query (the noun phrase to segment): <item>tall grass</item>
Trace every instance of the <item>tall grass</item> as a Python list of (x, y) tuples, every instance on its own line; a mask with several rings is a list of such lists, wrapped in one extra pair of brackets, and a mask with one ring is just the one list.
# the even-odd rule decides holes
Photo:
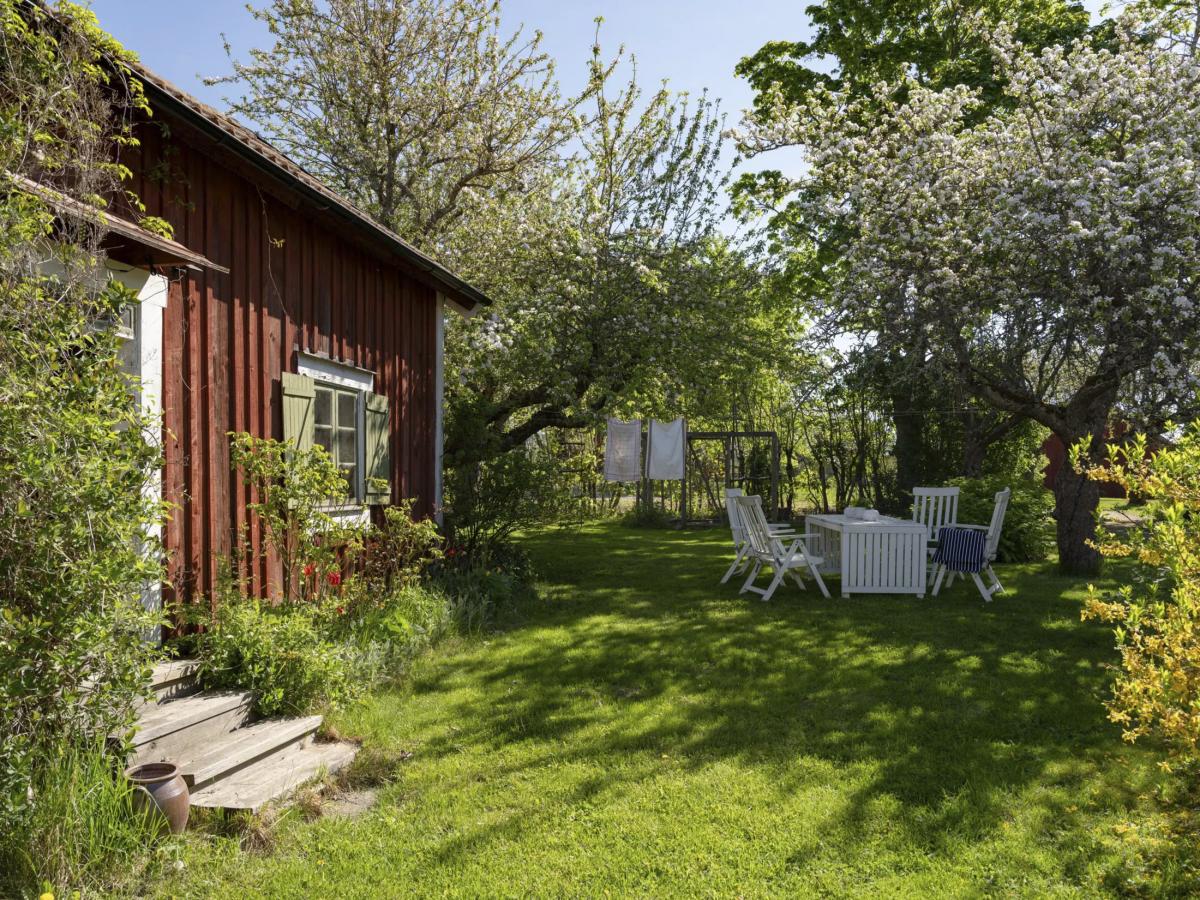
[(114, 759), (100, 744), (90, 747), (64, 747), (56, 758), (44, 761), (33, 779), (33, 801), (27, 816), (6, 834), (0, 834), (0, 897), (36, 896), (47, 889), (59, 894), (78, 891), (85, 896), (105, 893), (129, 886), (143, 869), (158, 831), (158, 823), (138, 813), (133, 806), (133, 789), (120, 772)]
[(404, 586), (391, 594), (379, 605), (343, 625), (341, 638), (353, 663), (356, 680), (365, 685), (374, 686), (402, 680), (413, 660), (451, 634), (478, 634), (488, 627), (497, 609), (509, 603), (521, 585), (516, 576), (473, 568), (445, 570), (429, 580)]

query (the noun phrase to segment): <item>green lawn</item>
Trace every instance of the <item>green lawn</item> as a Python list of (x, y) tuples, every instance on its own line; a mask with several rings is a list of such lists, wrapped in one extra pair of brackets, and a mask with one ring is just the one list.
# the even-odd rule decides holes
[(1106, 630), (1079, 622), (1081, 586), (1054, 574), (1051, 566), (1000, 568), (1009, 593), (985, 608), (968, 581), (934, 599), (861, 596), (847, 601), (785, 586), (768, 605), (716, 583), (725, 565), (727, 536), (719, 531), (678, 533), (604, 525), (535, 535), (527, 541), (543, 576), (539, 597), (514, 610), (504, 630), (485, 639), (459, 641), (427, 657), (404, 692), (381, 695), (337, 722), (342, 732), (361, 735), (369, 746), (413, 751), (374, 809), (359, 819), (286, 820), (271, 854), (245, 854), (229, 840), (198, 836), (188, 841), (185, 872), (165, 892), (205, 896), (337, 897), (967, 895), (1076, 896), (1143, 888), (1165, 843), (1152, 795), (1157, 760), (1148, 748), (1125, 746), (1101, 707), (1114, 654)]

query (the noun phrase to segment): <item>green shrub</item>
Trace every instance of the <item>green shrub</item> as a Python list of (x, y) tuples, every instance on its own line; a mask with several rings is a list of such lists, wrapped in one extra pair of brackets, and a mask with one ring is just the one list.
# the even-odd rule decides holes
[(132, 721), (135, 699), (146, 689), (154, 648), (142, 639), (158, 620), (141, 605), (144, 585), (159, 580), (158, 552), (148, 536), (162, 514), (145, 489), (159, 468), (159, 451), (147, 437), (162, 427), (145, 419), (120, 363), (121, 341), (109, 324), (134, 297), (105, 278), (102, 229), (63, 216), (10, 180), (13, 175), (31, 179), (47, 190), (62, 188), (97, 206), (120, 189), (118, 146), (131, 144), (132, 107), (145, 107), (138, 88), (123, 78), (117, 91), (104, 73), (129, 56), (97, 28), (90, 12), (68, 4), (53, 4), (57, 21), (49, 22), (44, 5), (0, 0), (0, 231), (0, 835), (26, 833), (30, 788), (45, 781), (62, 745), (85, 746), (95, 735), (121, 730)]
[(647, 506), (643, 503), (638, 503), (633, 508), (622, 514), (621, 519), (622, 524), (628, 527), (663, 529), (672, 527), (675, 517), (669, 512), (656, 505)]
[(340, 639), (353, 663), (354, 677), (358, 683), (369, 686), (396, 681), (404, 675), (413, 659), (434, 645), (454, 627), (454, 609), (450, 597), (436, 586), (425, 583), (408, 584), (368, 604), (358, 605), (356, 614), (339, 617), (336, 621), (335, 639)]
[(441, 557), (442, 538), (437, 529), (436, 523), (429, 519), (413, 520), (412, 515), (413, 500), (406, 500), (402, 503), (384, 508), (382, 523), (367, 530), (361, 541), (361, 554), (352, 567), (356, 569), (353, 580), (356, 584), (356, 600), (370, 604), (374, 598), (381, 599), (417, 582), (426, 567)]
[(1037, 562), (1047, 559), (1053, 547), (1052, 515), (1054, 507), (1053, 494), (1033, 479), (1014, 480), (999, 476), (987, 476), (976, 479), (964, 478), (952, 479), (948, 484), (960, 487), (958, 522), (988, 525), (993, 512), (995, 494), (1007, 487), (1013, 489), (1001, 534), (998, 556), (999, 562)]
[(446, 522), (451, 541), (461, 554), (475, 564), (490, 566), (498, 556), (503, 554), (516, 532), (531, 527), (563, 521), (573, 509), (569, 497), (558, 487), (564, 476), (557, 461), (551, 455), (528, 450), (523, 447), (480, 461), (458, 464), (448, 470), (446, 480), (447, 508)]
[[(282, 568), (281, 596), (284, 603), (318, 600), (341, 581), (342, 555), (347, 547), (356, 548), (361, 538), (360, 528), (341, 525), (329, 512), (330, 501), (345, 497), (347, 486), (328, 452), (319, 445), (302, 451), (290, 443), (242, 433), (231, 433), (231, 464), (255, 500), (246, 507), (261, 523), (267, 545), (279, 558)], [(246, 542), (242, 541), (239, 556), (242, 561), (247, 557)]]
[(36, 895), (40, 891), (115, 891), (133, 881), (143, 863), (153, 860), (148, 852), (158, 832), (158, 823), (134, 812), (132, 785), (121, 776), (115, 759), (100, 745), (78, 747), (65, 744), (39, 766), (32, 787), (33, 800), (27, 816), (12, 829), (0, 829), (0, 896)]
[(1123, 671), (1117, 676), (1109, 706), (1110, 718), (1122, 727), (1124, 739), (1132, 742), (1145, 735), (1163, 740), (1175, 764), (1195, 772), (1200, 765), (1200, 507), (1200, 425), (1194, 423), (1171, 448), (1161, 450), (1148, 460), (1145, 437), (1107, 447), (1110, 464), (1088, 470), (1089, 478), (1111, 481), (1152, 502), (1144, 525), (1123, 535), (1101, 534), (1101, 549), (1105, 556), (1134, 560), (1128, 583), (1113, 592), (1090, 586), (1082, 617), (1113, 623)]
[(255, 692), (255, 708), (261, 715), (299, 715), (344, 705), (356, 698), (360, 690), (352, 676), (352, 663), (344, 647), (327, 638), (329, 618), (338, 614), (314, 605), (272, 607), (253, 598), (222, 603), (209, 628), (196, 640), (204, 686), (215, 688), (236, 688)]
[(386, 594), (374, 595), (366, 602), (352, 599), (366, 584), (355, 577), (346, 586), (347, 606), (336, 608), (330, 621), (332, 640), (340, 641), (353, 661), (356, 682), (365, 686), (397, 681), (406, 673), (412, 660), (450, 634), (476, 634), (491, 625), (498, 610), (509, 604), (530, 578), (529, 558), (521, 551), (506, 547), (499, 562), (488, 570), (455, 553), (448, 556), (426, 580), (411, 582)]
[(515, 573), (498, 568), (486, 569), (478, 565), (466, 568), (450, 570), (440, 574), (436, 582), (449, 598), (452, 618), (458, 628), (464, 633), (477, 633), (491, 625), (497, 612), (512, 602), (525, 585), (524, 580)]

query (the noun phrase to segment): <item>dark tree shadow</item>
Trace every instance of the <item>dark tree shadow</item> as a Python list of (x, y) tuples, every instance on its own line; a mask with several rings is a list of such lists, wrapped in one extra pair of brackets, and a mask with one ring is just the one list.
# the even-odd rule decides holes
[[(619, 794), (632, 781), (652, 775), (651, 753), (670, 753), (696, 769), (728, 758), (769, 771), (782, 797), (829, 780), (830, 766), (870, 772), (828, 829), (853, 842), (878, 825), (878, 803), (886, 800), (890, 827), (934, 855), (965, 836), (982, 840), (1004, 825), (1013, 794), (1038, 783), (1088, 790), (1091, 805), (1132, 805), (1144, 784), (1128, 783), (1131, 769), (1110, 762), (1123, 751), (1118, 730), (1104, 718), (1112, 639), (1103, 628), (1080, 623), (1078, 601), (1063, 594), (1081, 587), (1044, 566), (1004, 567), (999, 574), (1010, 591), (986, 606), (968, 581), (935, 598), (880, 596), (824, 599), (813, 589), (780, 588), (771, 604), (738, 596), (738, 584), (717, 585), (728, 559), (727, 538), (719, 532), (670, 532), (604, 527), (534, 535), (526, 542), (543, 577), (539, 595), (517, 613), (519, 622), (557, 632), (557, 638), (524, 642), (522, 654), (472, 654), (470, 677), (497, 686), (483, 700), (463, 700), (445, 711), (461, 725), (452, 739), (433, 739), (421, 748), (424, 755), (451, 754), (464, 744), (497, 748), (513, 742), (531, 742), (540, 752), (522, 755), (521, 768), (614, 755), (636, 761), (578, 785), (576, 798), (593, 802)], [(1081, 876), (1098, 847), (1075, 834), (1062, 848), (1063, 876)], [(450, 682), (465, 673), (457, 666), (432, 666), (413, 683), (415, 692), (450, 692)], [(581, 697), (603, 704), (628, 704), (631, 711), (598, 737), (594, 715)], [(1046, 800), (1045, 828), (1064, 829), (1073, 814)], [(788, 862), (800, 867), (817, 850), (801, 843)], [(472, 834), (446, 854), (477, 848), (487, 835)]]

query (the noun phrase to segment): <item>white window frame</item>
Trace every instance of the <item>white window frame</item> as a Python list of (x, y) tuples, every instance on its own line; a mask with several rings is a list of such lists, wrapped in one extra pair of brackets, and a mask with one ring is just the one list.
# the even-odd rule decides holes
[(307, 352), (300, 352), (298, 357), (297, 374), (311, 378), (320, 385), (357, 391), (355, 419), (356, 439), (356, 472), (353, 496), (347, 503), (331, 504), (328, 511), (341, 520), (364, 522), (369, 520), (369, 508), (365, 502), (366, 492), (365, 472), (366, 458), (365, 396), (374, 392), (375, 373), (352, 365)]

